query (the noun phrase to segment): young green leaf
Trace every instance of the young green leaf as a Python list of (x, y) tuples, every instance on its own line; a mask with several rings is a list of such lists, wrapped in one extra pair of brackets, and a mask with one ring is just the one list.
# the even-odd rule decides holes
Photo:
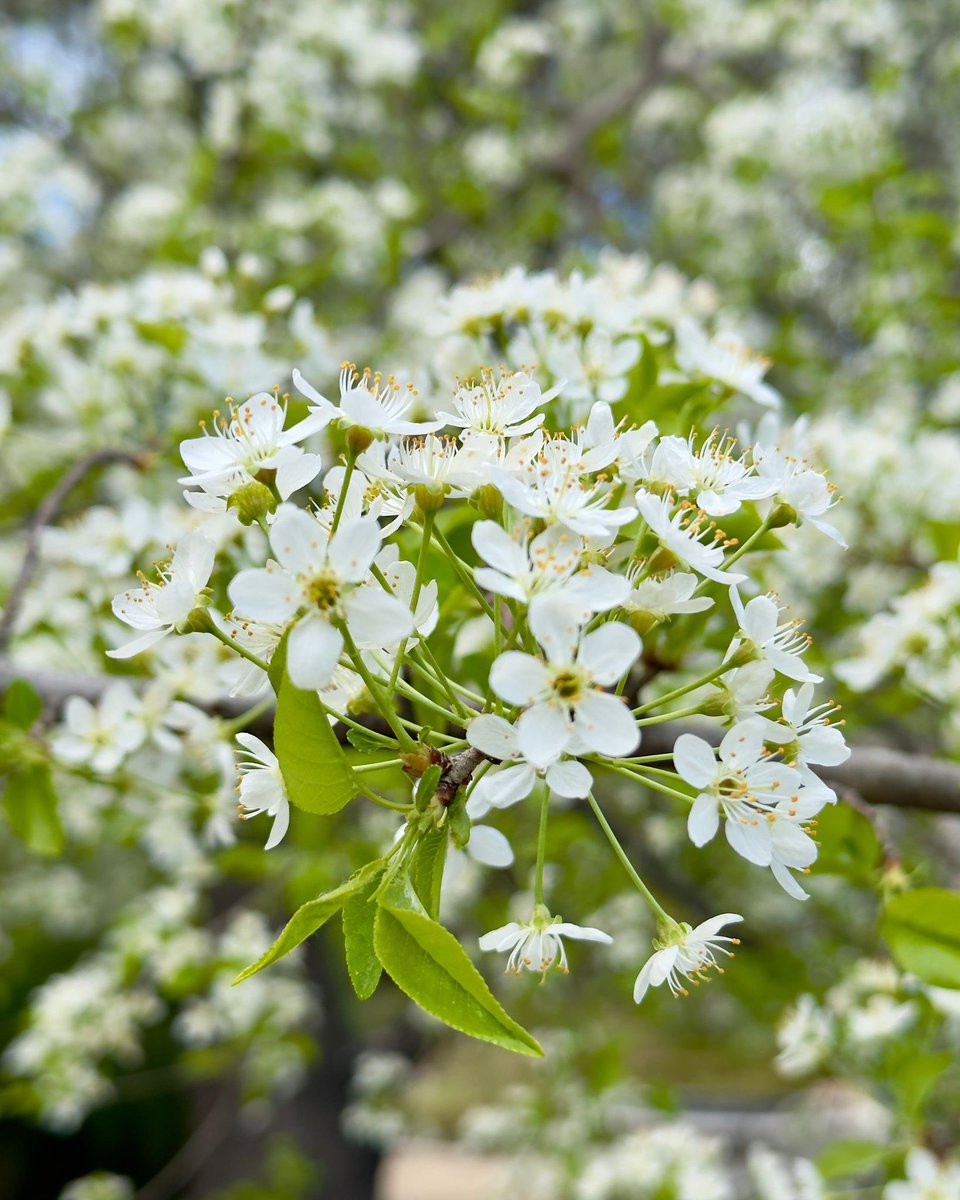
[(44, 763), (36, 763), (13, 772), (6, 778), (3, 799), (10, 827), (31, 849), (40, 854), (55, 855), (62, 851), (65, 841), (64, 832), (58, 816), (58, 803), (49, 766)]
[(412, 884), (427, 913), (435, 919), (439, 913), (440, 897), (448, 838), (449, 824), (445, 823), (440, 829), (433, 829), (420, 839), (412, 859), (410, 874)]
[(337, 888), (301, 906), (291, 918), (273, 945), (257, 960), (244, 969), (233, 981), (234, 985), (240, 983), (281, 958), (299, 945), (315, 932), (340, 910), (348, 899), (361, 890), (380, 869), (380, 863), (372, 863), (358, 872)]
[(509, 1016), (495, 998), (460, 944), (452, 934), (427, 915), (408, 882), (402, 881), (389, 888), (378, 907), (375, 925), (375, 948), (380, 962), (399, 988), (426, 1011), (461, 1032), (527, 1056), (541, 1056), (543, 1052), (538, 1042)]
[(377, 906), (372, 897), (380, 878), (376, 876), (360, 890), (351, 895), (344, 904), (341, 916), (345, 943), (346, 962), (350, 979), (357, 996), (362, 1000), (368, 999), (377, 988), (382, 972), (382, 967), (376, 953), (374, 943), (374, 928)]
[(10, 683), (4, 695), (3, 711), (6, 718), (13, 724), (24, 730), (31, 729), (43, 711), (43, 703), (38, 693), (27, 681), (18, 679)]
[(928, 887), (902, 893), (893, 897), (887, 905), (881, 925), (881, 932), (899, 966), (915, 975), (927, 984), (947, 988), (960, 989), (960, 893), (940, 888)]
[(361, 787), (332, 729), (327, 716), (316, 694), (296, 688), (285, 673), (279, 687), (274, 727), (274, 748), (290, 801), (298, 807), (312, 813), (329, 814), (339, 811), (360, 792)]
[(828, 1180), (859, 1175), (884, 1163), (898, 1153), (896, 1147), (867, 1140), (846, 1139), (834, 1142), (827, 1146), (817, 1158), (816, 1165), (821, 1175)]

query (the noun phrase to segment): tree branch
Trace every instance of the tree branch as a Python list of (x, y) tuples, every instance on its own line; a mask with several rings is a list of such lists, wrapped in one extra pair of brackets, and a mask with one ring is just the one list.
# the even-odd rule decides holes
[(119, 449), (107, 449), (94, 452), (75, 462), (45, 497), (33, 516), (27, 528), (27, 543), (20, 569), (12, 586), (0, 620), (0, 652), (7, 647), (26, 591), (38, 566), (40, 539), (43, 529), (55, 520), (66, 497), (92, 470), (118, 462), (126, 462), (137, 467), (143, 463), (143, 455)]

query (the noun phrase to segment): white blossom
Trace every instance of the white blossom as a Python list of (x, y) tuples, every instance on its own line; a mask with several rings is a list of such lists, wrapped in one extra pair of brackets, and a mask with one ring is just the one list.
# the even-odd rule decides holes
[(739, 939), (721, 935), (719, 931), (725, 926), (743, 920), (742, 915), (725, 913), (709, 919), (692, 928), (687, 924), (675, 924), (669, 928), (661, 928), (660, 938), (654, 942), (655, 952), (644, 965), (636, 979), (633, 994), (634, 1002), (638, 1004), (642, 1001), (649, 987), (657, 987), (666, 982), (673, 996), (687, 993), (680, 979), (690, 980), (695, 985), (707, 978), (706, 972), (713, 968), (723, 972), (715, 956), (718, 952), (729, 956), (733, 953), (725, 948), (728, 944), (739, 945)]

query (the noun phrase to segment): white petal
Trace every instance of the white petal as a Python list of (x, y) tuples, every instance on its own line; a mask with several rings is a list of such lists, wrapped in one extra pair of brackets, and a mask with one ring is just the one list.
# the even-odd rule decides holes
[(482, 714), (471, 721), (466, 730), (467, 739), (471, 745), (493, 758), (507, 761), (518, 754), (518, 743), (516, 733), (513, 726), (503, 718), (494, 714)]
[(524, 711), (517, 724), (516, 729), (519, 747), (527, 761), (539, 767), (546, 767), (560, 757), (569, 742), (570, 728), (566, 715), (555, 705), (548, 703), (538, 703)]
[(161, 640), (169, 631), (165, 629), (157, 629), (145, 633), (125, 645), (106, 652), (107, 656), (119, 660), (125, 660), (151, 647)]
[(468, 815), (474, 820), (478, 820), (492, 808), (503, 809), (509, 807), (530, 795), (536, 781), (536, 771), (530, 764), (520, 763), (503, 769), (490, 771), (482, 777), (472, 790), (466, 806)]
[(766, 819), (760, 815), (750, 820), (742, 820), (736, 817), (728, 819), (725, 823), (725, 831), (728, 842), (735, 851), (749, 861), (761, 866), (770, 866), (772, 858), (771, 839)]
[(228, 595), (238, 615), (260, 621), (280, 624), (291, 618), (300, 606), (302, 599), (291, 576), (285, 572), (276, 568), (254, 568), (241, 571), (231, 582), (228, 588)]
[(697, 788), (705, 788), (713, 782), (717, 774), (717, 762), (713, 749), (704, 739), (692, 734), (681, 734), (676, 740), (673, 750), (673, 761), (679, 775), (688, 783)]
[(774, 877), (783, 889), (792, 897), (798, 900), (806, 900), (810, 898), (787, 868), (775, 860), (770, 865)]
[(569, 663), (573, 661), (579, 635), (581, 614), (577, 606), (565, 601), (561, 591), (536, 596), (530, 606), (528, 617), (530, 629), (546, 651), (551, 663)]
[(634, 985), (633, 994), (634, 1003), (638, 1004), (643, 1000), (650, 985), (650, 977), (652, 969), (653, 957), (645, 963), (637, 977)]
[(514, 861), (514, 855), (508, 839), (499, 831), (488, 826), (474, 825), (466, 849), (471, 858), (484, 865), (496, 868), (505, 868)]
[(558, 922), (550, 927), (552, 933), (573, 939), (608, 944), (612, 944), (613, 940), (611, 936), (595, 927), (583, 927), (569, 922)]
[(359, 588), (349, 594), (344, 601), (343, 606), (348, 627), (356, 642), (365, 648), (390, 646), (411, 633), (413, 629), (413, 617), (411, 612), (399, 599), (390, 595), (377, 584)]
[(381, 545), (381, 532), (378, 524), (373, 518), (360, 518), (342, 522), (330, 542), (328, 553), (329, 562), (340, 578), (352, 582), (361, 582), (366, 578)]
[(583, 636), (577, 661), (603, 686), (611, 686), (630, 669), (639, 654), (641, 646), (640, 638), (632, 628), (620, 622), (610, 622)]
[(276, 484), (282, 499), (287, 500), (291, 494), (313, 481), (322, 469), (322, 459), (318, 454), (302, 453), (282, 461), (277, 469)]
[(171, 576), (178, 581), (182, 580), (187, 583), (195, 594), (205, 587), (212, 571), (216, 555), (216, 547), (213, 541), (200, 533), (190, 533), (183, 537), (177, 546), (171, 566)]
[(695, 846), (701, 847), (713, 839), (719, 826), (719, 809), (717, 799), (709, 793), (701, 793), (695, 800), (688, 816), (687, 827), (688, 835)]
[(273, 553), (279, 563), (295, 575), (308, 574), (324, 567), (326, 563), (327, 534), (317, 521), (306, 512), (291, 505), (280, 505), (270, 533), (270, 542)]
[(318, 690), (328, 684), (343, 647), (341, 633), (319, 616), (308, 615), (291, 630), (288, 641), (286, 666), (289, 677), (296, 687), (311, 690)]
[(473, 546), (484, 561), (508, 577), (512, 577), (525, 574), (527, 569), (527, 556), (524, 548), (494, 521), (483, 520), (475, 523), (471, 532)]
[(640, 734), (635, 719), (624, 701), (608, 693), (594, 692), (584, 697), (576, 707), (574, 724), (576, 732), (586, 744), (598, 753), (614, 757), (622, 757), (631, 753), (639, 742)]
[(526, 706), (532, 703), (548, 690), (550, 674), (544, 663), (530, 655), (519, 651), (508, 651), (497, 658), (492, 665), (490, 673), (490, 683), (496, 693), (511, 704)]
[(278, 845), (285, 835), (289, 826), (289, 804), (285, 796), (278, 808), (265, 849), (269, 850)]
[(583, 798), (587, 796), (593, 785), (592, 777), (588, 769), (581, 763), (575, 760), (565, 760), (553, 764), (547, 769), (545, 778), (548, 786), (557, 795), (567, 798)]
[(485, 951), (505, 949), (513, 945), (524, 929), (516, 922), (512, 922), (482, 935), (478, 940), (480, 949)]

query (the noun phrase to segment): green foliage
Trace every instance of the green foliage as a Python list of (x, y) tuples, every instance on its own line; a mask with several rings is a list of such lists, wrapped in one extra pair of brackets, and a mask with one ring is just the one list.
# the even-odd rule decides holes
[(332, 729), (328, 718), (315, 692), (302, 691), (292, 684), (285, 670), (286, 645), (282, 642), (271, 665), (271, 677), (278, 695), (274, 727), (274, 747), (289, 800), (298, 807), (314, 814), (328, 815), (337, 812), (361, 792), (360, 783)]
[(11, 828), (33, 851), (45, 855), (57, 855), (63, 850), (65, 839), (64, 831), (58, 815), (58, 803), (49, 765), (35, 762), (12, 772), (6, 778), (3, 795), (5, 811)]
[(350, 981), (359, 999), (366, 1000), (375, 992), (382, 974), (382, 967), (376, 953), (374, 942), (374, 931), (377, 908), (373, 896), (379, 881), (375, 875), (365, 886), (351, 895), (343, 905), (342, 916), (346, 961)]
[(543, 1052), (538, 1042), (509, 1016), (492, 994), (461, 945), (451, 933), (427, 915), (409, 884), (397, 883), (389, 888), (379, 905), (375, 929), (375, 944), (379, 960), (398, 987), (427, 1012), (459, 1031), (523, 1055), (540, 1056)]
[(347, 900), (362, 890), (379, 869), (379, 863), (371, 863), (337, 888), (301, 906), (289, 921), (270, 949), (255, 962), (243, 970), (233, 982), (237, 984), (257, 973), (292, 951), (326, 923), (332, 916), (339, 912)]
[(872, 1141), (859, 1139), (844, 1139), (832, 1143), (818, 1156), (816, 1163), (819, 1171), (827, 1181), (852, 1176), (858, 1176), (886, 1163), (901, 1152), (890, 1146)]
[(960, 893), (930, 886), (895, 895), (888, 903), (881, 924), (881, 931), (900, 967), (916, 975), (926, 983), (940, 987), (960, 989)]

